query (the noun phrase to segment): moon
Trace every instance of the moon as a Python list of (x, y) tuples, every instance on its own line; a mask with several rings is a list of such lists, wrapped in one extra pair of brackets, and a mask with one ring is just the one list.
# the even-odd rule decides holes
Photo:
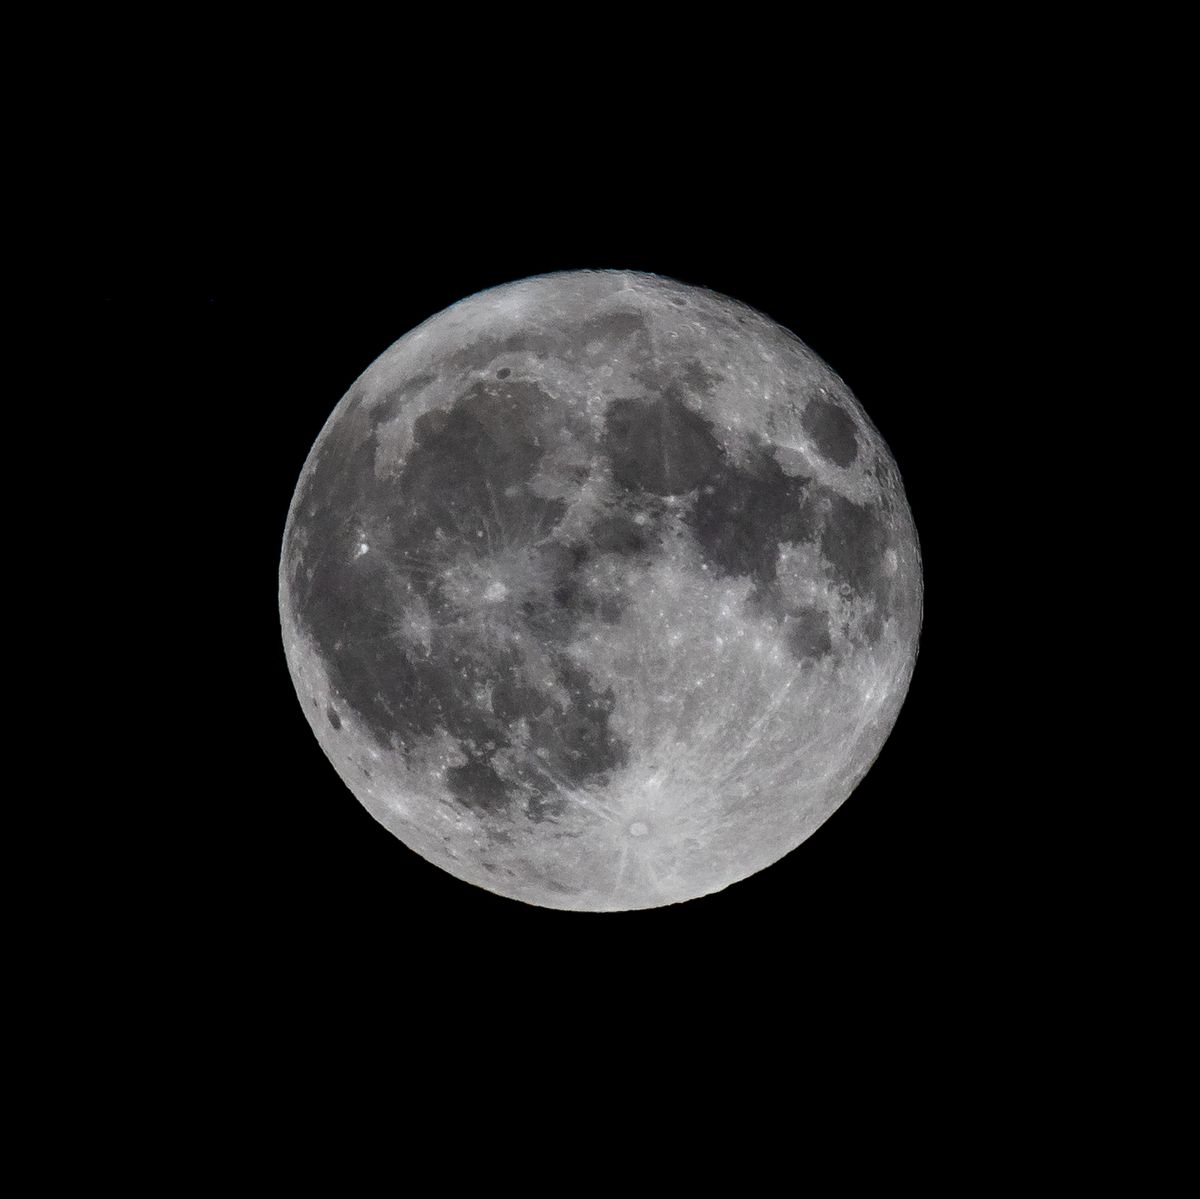
[(332, 412), (303, 467), (287, 518), (279, 570), (279, 605), (286, 660), (307, 720), (336, 771), (362, 805), (408, 847), (463, 881), (532, 905), (589, 912), (654, 908), (716, 892), (773, 864), (813, 834), (863, 778), (895, 723), (915, 666), (923, 604), (918, 539), (895, 460), (846, 384), (791, 332), (734, 299), (643, 272), (579, 271), (523, 279), (464, 299), (403, 336), (366, 370)]

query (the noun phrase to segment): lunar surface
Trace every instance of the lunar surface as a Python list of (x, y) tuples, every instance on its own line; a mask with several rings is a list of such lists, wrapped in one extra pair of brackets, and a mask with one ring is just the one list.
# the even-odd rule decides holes
[(841, 379), (786, 329), (731, 299), (648, 274), (575, 271), (528, 279), (471, 296), (410, 331), (368, 368), (333, 411), (305, 463), (287, 519), (278, 582), (286, 660), (306, 716), (338, 774), (373, 816), (410, 848), (464, 881), (533, 905), (595, 911), (651, 908), (713, 893), (768, 866), (799, 845), (846, 799), (872, 764), (895, 721), (915, 666), (923, 590), (917, 538), (896, 465), (878, 433)]

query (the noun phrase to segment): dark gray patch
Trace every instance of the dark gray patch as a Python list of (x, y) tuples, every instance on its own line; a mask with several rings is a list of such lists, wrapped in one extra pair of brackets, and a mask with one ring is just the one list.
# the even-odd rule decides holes
[(548, 535), (566, 510), (565, 501), (537, 496), (526, 486), (544, 454), (543, 439), (554, 418), (554, 402), (533, 384), (510, 381), (502, 385), (478, 385), (457, 401), (451, 410), (426, 413), (414, 424), (415, 441), (389, 515), (397, 537), (399, 569), (412, 562), (411, 581), (436, 611), (445, 607), (437, 576), (431, 577), (426, 564), (446, 552), (446, 544), (463, 557), (483, 556), (503, 547), (532, 547)]
[(649, 538), (646, 530), (627, 517), (617, 515), (600, 518), (589, 530), (590, 539), (597, 549), (604, 554), (609, 552), (624, 556), (642, 554), (649, 547)]
[(586, 540), (567, 545), (557, 545), (543, 559), (543, 563), (551, 568), (550, 603), (530, 605), (526, 612), (528, 626), (544, 641), (562, 642), (568, 638), (581, 618), (595, 617), (607, 623), (618, 623), (628, 603), (618, 596), (593, 597), (588, 588), (585, 575), (596, 555), (613, 554), (628, 558), (637, 558), (652, 549), (656, 538), (649, 528), (639, 525), (623, 513), (600, 516), (587, 531)]
[(526, 329), (505, 338), (499, 342), (499, 348), (502, 352), (531, 354), (540, 360), (561, 354), (564, 348), (561, 334)]
[(496, 372), (496, 377), (502, 380), (507, 378), (510, 376), (511, 372), (510, 368), (502, 368)]
[[(495, 812), (516, 802), (518, 791), (524, 798), (526, 814), (533, 820), (545, 820), (563, 811), (562, 784), (576, 785), (603, 777), (627, 760), (627, 747), (614, 736), (608, 723), (616, 700), (610, 687), (601, 693), (587, 674), (561, 654), (555, 657), (554, 689), (543, 690), (512, 674), (500, 679), (492, 689), (492, 708), (495, 720), (490, 736), (491, 748), (476, 750), (471, 742), (468, 762), (447, 772), (447, 787), (463, 805), (485, 812)], [(508, 784), (490, 763), (497, 745), (511, 745), (514, 726), (521, 721), (528, 732), (529, 755), (514, 757), (508, 766), (515, 780)]]
[(609, 726), (609, 718), (615, 705), (615, 696), (611, 687), (598, 691), (590, 676), (565, 655), (556, 658), (557, 682), (569, 697), (568, 701), (545, 709), (532, 728), (535, 749), (541, 748), (555, 775), (576, 784), (604, 775), (627, 761), (627, 748), (616, 739)]
[(443, 368), (443, 375), (452, 376), (461, 372), (483, 370), (489, 367), (495, 358), (502, 353), (526, 353), (540, 359), (562, 351), (562, 335), (527, 329), (503, 338), (489, 335), (480, 336), (446, 358)]
[(883, 622), (893, 590), (891, 582), (883, 571), (883, 559), (888, 545), (888, 529), (880, 510), (872, 504), (862, 505), (856, 504), (837, 494), (829, 493), (827, 497), (829, 506), (820, 539), (822, 552), (833, 568), (835, 578), (845, 584), (861, 597), (874, 600), (874, 609), (864, 619), (863, 632), (871, 642), (876, 641), (882, 632)]
[(643, 490), (659, 496), (684, 494), (710, 479), (720, 462), (722, 452), (707, 421), (684, 404), (675, 389), (669, 389), (653, 400), (616, 399), (610, 404), (605, 417), (604, 448), (610, 460), (614, 477), (620, 486), (630, 490)]
[(631, 376), (650, 392), (665, 394), (672, 392), (676, 394), (702, 396), (709, 394), (716, 384), (724, 381), (725, 376), (707, 369), (698, 359), (667, 365), (652, 361), (640, 363), (631, 370)]
[[(307, 534), (294, 590), (297, 615), (312, 634), (330, 671), (330, 682), (379, 743), (410, 747), (418, 737), (442, 726), (461, 736), (481, 731), (468, 698), (480, 672), (476, 664), (453, 662), (450, 645), (435, 629), (430, 654), (414, 658), (394, 634), (407, 594), (421, 595), (434, 612), (442, 605), (437, 576), (455, 555), (483, 554), (489, 542), (536, 540), (552, 526), (564, 509), (562, 502), (540, 499), (522, 487), (507, 495), (511, 484), (526, 481), (542, 456), (538, 438), (550, 402), (538, 389), (516, 384), (497, 397), (474, 389), (448, 410), (432, 411), (415, 421), (414, 444), (399, 480), (379, 481), (374, 474), (375, 436), (356, 418), (339, 422), (333, 429), (303, 497), (299, 518)], [(374, 526), (372, 552), (358, 560), (353, 553), (358, 524), (365, 514)]]
[(706, 394), (712, 391), (715, 384), (724, 381), (724, 377), (717, 373), (708, 370), (697, 360), (691, 360), (685, 363), (680, 373), (682, 381), (687, 389), (695, 393)]
[(812, 437), (818, 451), (829, 461), (841, 467), (849, 466), (856, 459), (858, 450), (855, 422), (841, 406), (823, 399), (811, 399), (805, 409), (801, 422), (803, 429)]
[(621, 596), (607, 596), (602, 598), (598, 606), (597, 612), (601, 620), (609, 624), (619, 623), (629, 604), (628, 598)]
[(883, 632), (883, 613), (877, 600), (876, 606), (864, 617), (862, 625), (863, 633), (867, 640), (872, 644), (878, 641)]
[[(448, 408), (425, 413), (415, 422), (413, 444), (400, 477), (380, 480), (374, 474), (375, 438), (370, 424), (356, 416), (335, 426), (301, 499), (295, 612), (316, 643), (336, 692), (377, 744), (410, 752), (423, 737), (442, 731), (457, 739), (469, 759), (447, 773), (447, 788), (458, 803), (480, 811), (495, 812), (514, 802), (513, 788), (492, 765), (496, 750), (512, 745), (514, 721), (530, 718), (546, 769), (528, 768), (518, 781), (523, 795), (540, 794), (543, 812), (552, 811), (559, 780), (579, 783), (620, 763), (626, 751), (607, 727), (611, 704), (567, 658), (556, 659), (555, 675), (545, 692), (517, 682), (522, 664), (516, 652), (492, 641), (451, 609), (441, 588), (448, 568), (494, 552), (523, 548), (541, 556), (545, 569), (566, 579), (577, 564), (573, 555), (548, 537), (565, 510), (564, 501), (535, 496), (526, 485), (563, 418), (555, 402), (532, 384), (480, 382)], [(527, 604), (517, 617), (543, 645), (566, 644), (582, 613), (546, 600)], [(420, 597), (434, 621), (425, 646), (409, 645), (398, 632), (407, 599)], [(365, 520), (372, 528), (370, 554), (355, 556), (358, 530)], [(553, 697), (565, 689), (571, 700), (555, 709)], [(491, 692), (491, 710), (476, 697)]]
[(594, 607), (586, 592), (584, 583), (580, 574), (568, 572), (555, 581), (551, 594), (554, 606), (566, 614), (565, 618), (571, 622), (572, 627), (579, 614), (589, 615)]
[(494, 687), (492, 693), (492, 705), (494, 713), (503, 724), (508, 725), (514, 723), (522, 718), (535, 719), (539, 717), (546, 706), (546, 697), (540, 689), (532, 686), (516, 675), (511, 675), (500, 680)]
[(857, 504), (834, 492), (826, 492), (828, 513), (821, 532), (821, 550), (833, 567), (837, 578), (847, 583), (860, 596), (873, 595), (884, 577), (882, 573), (883, 556), (887, 546), (887, 529), (873, 506)]
[(340, 730), (342, 722), (337, 712), (332, 706), (328, 706), (326, 710), (327, 720), (334, 730)]
[(790, 615), (785, 622), (785, 637), (790, 653), (799, 660), (821, 659), (832, 651), (828, 613), (814, 608), (806, 608)]
[(354, 515), (379, 492), (374, 470), (376, 445), (374, 431), (355, 395), (342, 418), (326, 433), (309, 473), (297, 494), (288, 558), (291, 587), (298, 615), (303, 619), (313, 598), (320, 604), (323, 572), (351, 535)]
[(623, 514), (600, 517), (588, 531), (588, 539), (569, 546), (562, 546), (554, 561), (554, 572), (550, 592), (551, 604), (533, 606), (526, 614), (528, 625), (542, 641), (565, 642), (583, 618), (598, 618), (608, 624), (617, 624), (629, 602), (615, 595), (595, 596), (589, 592), (586, 578), (587, 570), (597, 554), (616, 553), (623, 557), (638, 557), (654, 545), (653, 535)]
[(538, 549), (538, 574), (548, 580), (546, 591), (530, 598), (522, 605), (522, 615), (526, 627), (540, 643), (563, 644), (570, 639), (581, 617), (586, 614), (581, 607), (582, 581), (576, 574), (578, 560), (568, 547), (557, 542), (551, 542)]
[(777, 561), (781, 541), (804, 541), (816, 535), (818, 522), (808, 498), (808, 480), (787, 476), (763, 446), (745, 467), (737, 467), (724, 455), (710, 486), (700, 492), (687, 519), (706, 562), (723, 575), (751, 576), (761, 588), (774, 581)]
[(486, 757), (471, 756), (466, 763), (449, 768), (446, 773), (446, 785), (451, 794), (467, 807), (484, 812), (500, 812), (510, 804), (507, 785)]
[(579, 893), (581, 888), (563, 883), (562, 881), (543, 874), (539, 874), (529, 871), (530, 879), (537, 882), (543, 887), (564, 896), (573, 896)]
[(618, 310), (589, 317), (578, 325), (575, 337), (585, 343), (596, 340), (619, 342), (645, 334), (647, 330), (645, 317), (641, 313), (627, 310)]

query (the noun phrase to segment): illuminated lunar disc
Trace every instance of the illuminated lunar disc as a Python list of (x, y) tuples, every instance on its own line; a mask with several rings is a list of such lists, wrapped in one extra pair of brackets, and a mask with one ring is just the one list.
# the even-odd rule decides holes
[(528, 279), (469, 297), (407, 334), (368, 368), (334, 410), (305, 463), (288, 517), (280, 568), (280, 611), (288, 663), (307, 718), (342, 780), (372, 814), (410, 848), (464, 881), (531, 904), (579, 910), (650, 908), (715, 892), (766, 867), (799, 845), (844, 801), (871, 765), (895, 721), (914, 667), (921, 616), (921, 567), (915, 530), (893, 457), (844, 383), (791, 333), (736, 301), (652, 275), (579, 271)]

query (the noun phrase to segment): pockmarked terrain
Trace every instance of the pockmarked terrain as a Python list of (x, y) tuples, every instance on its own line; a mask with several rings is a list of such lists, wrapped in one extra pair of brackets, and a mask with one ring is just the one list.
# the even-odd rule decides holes
[(303, 469), (287, 521), (278, 579), (286, 659), (307, 718), (342, 780), (375, 817), (415, 851), (463, 880), (528, 903), (580, 911), (658, 907), (716, 891), (769, 865), (800, 844), (844, 801), (875, 759), (899, 712), (915, 663), (923, 597), (918, 542), (895, 461), (846, 385), (790, 332), (734, 300), (653, 275), (578, 271), (533, 278), (471, 296), (405, 335), (363, 374), (331, 414)]

